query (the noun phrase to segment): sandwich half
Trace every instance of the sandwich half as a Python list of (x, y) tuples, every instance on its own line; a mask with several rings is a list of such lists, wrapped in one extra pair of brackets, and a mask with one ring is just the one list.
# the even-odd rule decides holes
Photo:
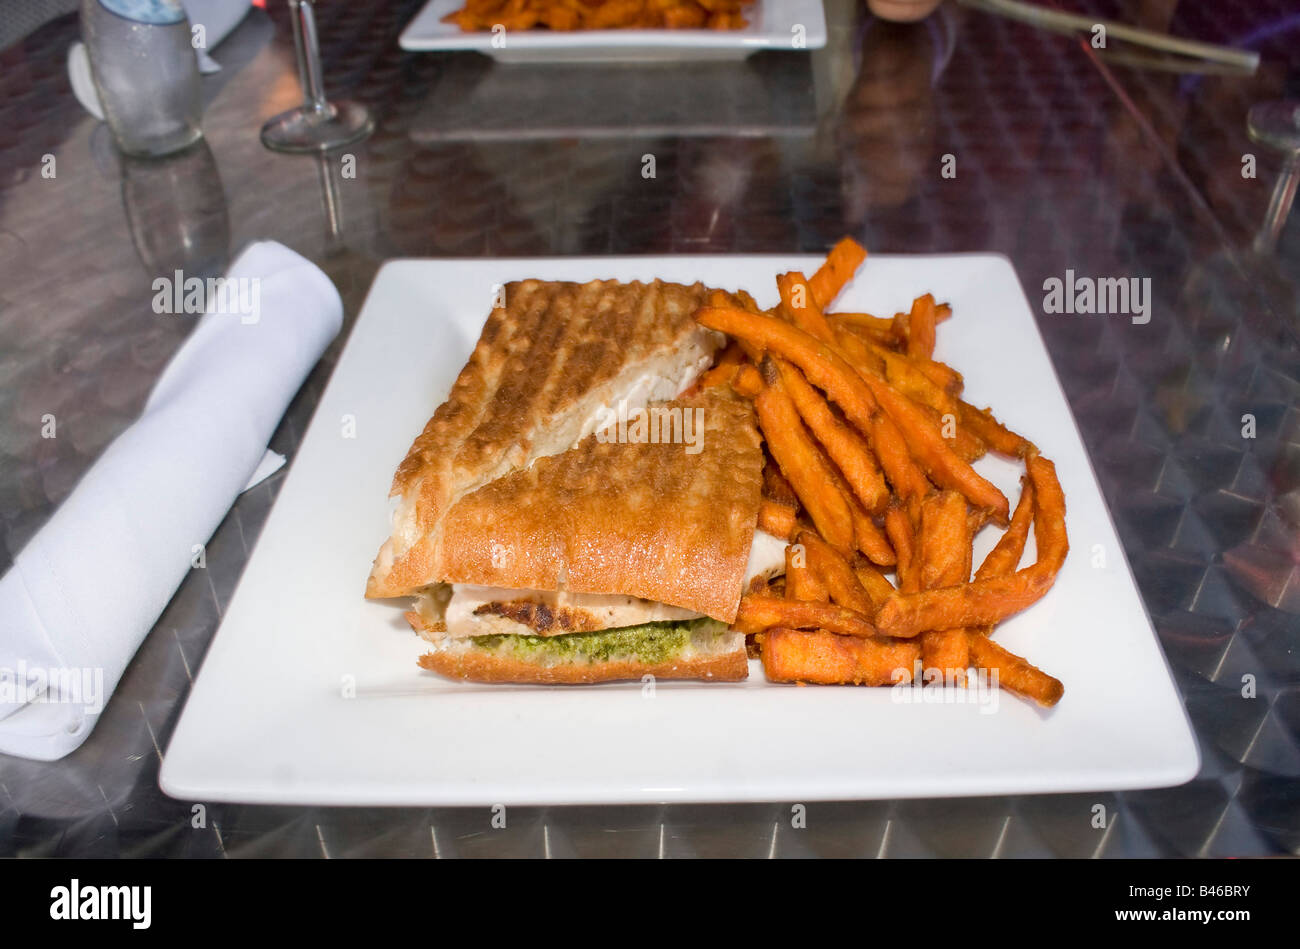
[(448, 510), (433, 549), (442, 582), (425, 589), (406, 618), (431, 645), (420, 666), (452, 677), (486, 681), (579, 683), (652, 676), (664, 678), (744, 679), (748, 668), (743, 634), (730, 630), (747, 579), (782, 567), (784, 544), (755, 530), (761, 490), (762, 453), (750, 405), (736, 397), (710, 394), (648, 406), (646, 418), (684, 419), (686, 427), (698, 426), (697, 454), (681, 440), (652, 442), (619, 441), (611, 432), (598, 431), (567, 452), (542, 458), (461, 498)]
[(432, 648), (419, 664), (448, 676), (485, 681), (576, 683), (643, 677), (741, 679), (748, 674), (743, 635), (729, 630), (747, 579), (782, 570), (784, 542), (756, 531), (763, 459), (751, 407), (743, 400), (711, 393), (692, 399), (675, 399), (710, 363), (723, 338), (693, 322), (693, 313), (713, 292), (699, 284), (523, 281), (506, 285), (505, 305), (493, 311), (470, 360), (396, 473), (393, 533), (378, 554), (366, 589), (369, 597), (414, 596), (416, 606), (406, 617)]

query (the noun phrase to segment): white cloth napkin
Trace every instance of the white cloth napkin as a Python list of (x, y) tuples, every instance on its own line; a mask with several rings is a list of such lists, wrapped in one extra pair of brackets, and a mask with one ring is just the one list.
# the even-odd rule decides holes
[(250, 245), (231, 266), (227, 279), (248, 278), (249, 297), (260, 304), (255, 322), (247, 313), (216, 312), (210, 307), (158, 380), (139, 419), (113, 441), (0, 580), (0, 752), (43, 760), (57, 759), (76, 749), (88, 735), (131, 658), (190, 569), (197, 545), (205, 544), (256, 470), (268, 475), (266, 445), (293, 396), (341, 325), (343, 303), (329, 279), (315, 265), (277, 242)]

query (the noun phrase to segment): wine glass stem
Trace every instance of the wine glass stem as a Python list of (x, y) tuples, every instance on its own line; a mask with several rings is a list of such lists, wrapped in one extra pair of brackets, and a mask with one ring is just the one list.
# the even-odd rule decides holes
[(324, 93), (317, 31), (312, 3), (308, 0), (288, 0), (293, 14), (293, 30), (301, 84), (303, 89), (305, 106), (319, 113), (327, 112), (329, 107)]
[(1297, 193), (1297, 187), (1300, 182), (1300, 150), (1290, 155), (1273, 190), (1263, 225), (1257, 235), (1254, 244), (1254, 250), (1263, 253), (1271, 252), (1275, 247), (1287, 220)]

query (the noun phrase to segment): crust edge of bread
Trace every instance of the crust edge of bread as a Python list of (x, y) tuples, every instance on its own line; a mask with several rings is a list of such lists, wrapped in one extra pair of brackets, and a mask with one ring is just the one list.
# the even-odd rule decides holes
[(419, 667), (453, 679), (489, 683), (549, 684), (580, 684), (639, 679), (647, 674), (662, 679), (701, 679), (713, 681), (744, 681), (748, 676), (748, 659), (742, 635), (738, 649), (719, 654), (657, 663), (622, 661), (577, 664), (571, 663), (547, 666), (470, 650), (457, 654), (446, 652), (431, 652), (419, 657)]

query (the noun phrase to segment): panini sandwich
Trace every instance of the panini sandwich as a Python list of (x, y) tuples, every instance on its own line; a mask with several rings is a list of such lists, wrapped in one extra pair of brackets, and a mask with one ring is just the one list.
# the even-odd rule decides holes
[(640, 677), (739, 679), (747, 674), (744, 636), (729, 629), (748, 578), (781, 569), (784, 542), (755, 531), (764, 459), (749, 403), (723, 394), (676, 399), (710, 363), (723, 339), (691, 319), (711, 292), (701, 285), (599, 281), (583, 284), (524, 281), (506, 285), (506, 305), (493, 311), (466, 366), (399, 468), (391, 491), (396, 503), (392, 535), (379, 552), (367, 586), (368, 597), (414, 596), (416, 605), (406, 618), (432, 645), (421, 666), (450, 676), (485, 681), (576, 683)]

